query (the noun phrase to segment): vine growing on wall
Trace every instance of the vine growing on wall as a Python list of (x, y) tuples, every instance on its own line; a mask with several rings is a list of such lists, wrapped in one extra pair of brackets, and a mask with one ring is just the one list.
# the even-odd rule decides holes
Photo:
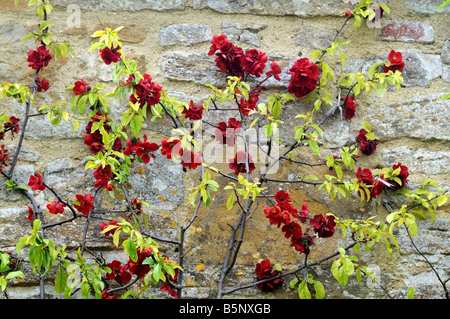
[[(52, 280), (56, 292), (67, 298), (146, 298), (151, 296), (151, 287), (157, 287), (171, 297), (182, 299), (185, 285), (186, 232), (196, 221), (201, 207), (210, 207), (214, 195), (222, 191), (226, 196), (226, 208), (237, 216), (227, 233), (228, 242), (217, 284), (217, 299), (254, 286), (264, 292), (274, 291), (287, 284), (302, 299), (326, 297), (326, 288), (314, 268), (331, 261), (330, 273), (344, 287), (353, 275), (360, 282), (364, 276), (375, 281), (375, 273), (358, 259), (358, 250), (372, 251), (383, 244), (389, 255), (400, 248), (396, 234), (399, 227), (404, 228), (413, 244), (418, 231), (417, 218), (434, 220), (436, 211), (448, 202), (448, 195), (433, 179), (421, 181), (422, 187), (415, 190), (408, 189), (408, 167), (400, 163), (377, 170), (361, 167), (357, 160), (362, 156), (372, 156), (379, 145), (376, 128), (364, 120), (354, 141), (331, 156), (321, 156), (322, 127), (326, 120), (349, 121), (358, 111), (358, 100), (363, 94), (384, 97), (391, 88), (400, 90), (405, 62), (400, 52), (386, 52), (387, 61), (373, 63), (366, 72), (338, 74), (331, 58), (338, 54), (343, 67), (346, 63), (345, 46), (352, 44), (339, 38), (349, 21), (358, 29), (364, 21), (375, 22), (391, 12), (388, 6), (363, 0), (350, 11), (342, 11), (343, 23), (327, 48), (314, 51), (310, 58), (298, 58), (284, 75), (277, 61), (269, 61), (266, 53), (254, 48), (246, 50), (232, 43), (225, 34), (213, 36), (208, 54), (224, 76), (224, 88), (207, 84), (212, 93), (201, 104), (175, 99), (147, 73), (141, 74), (137, 61), (128, 58), (117, 29), (104, 28), (91, 35), (96, 42), (90, 47), (106, 65), (113, 65), (114, 90), (106, 93), (102, 83), (88, 83), (81, 78), (68, 87), (69, 97), (50, 105), (35, 105), (35, 95), (43, 95), (53, 84), (40, 77), (40, 70), (51, 68), (53, 60), (68, 56), (75, 58), (72, 46), (65, 42), (55, 42), (50, 31), (52, 6), (48, 0), (29, 0), (28, 7), (34, 6), (41, 21), (36, 32), (31, 33), (22, 40), (35, 42), (36, 49), (30, 49), (26, 62), (35, 71), (32, 85), (3, 82), (0, 87), (0, 99), (7, 98), (25, 105), (25, 112), (20, 119), (5, 113), (0, 114), (0, 142), (9, 135), (18, 142), (12, 155), (4, 144), (0, 144), (0, 170), (9, 192), (21, 192), (29, 201), (28, 214), (30, 234), (19, 239), (13, 252), (1, 252), (0, 283), (4, 296), (8, 297), (7, 286), (18, 277), (24, 278), (22, 270), (29, 263), (32, 272), (40, 281), (40, 297), (45, 299), (44, 283)], [(39, 171), (30, 176), (28, 185), (17, 185), (15, 171), (30, 117), (45, 116), (54, 127), (62, 121), (70, 122), (74, 131), (81, 130), (85, 132), (82, 144), (90, 152), (85, 167), (95, 179), (93, 193), (74, 194), (69, 198), (63, 198), (56, 189), (45, 183)], [(135, 165), (151, 163), (158, 152), (184, 169), (198, 173), (200, 180), (188, 193), (192, 209), (187, 223), (179, 227), (177, 238), (156, 237), (145, 208), (149, 206), (143, 199), (130, 197), (126, 185)], [(289, 247), (304, 259), (295, 269), (287, 271), (268, 258), (255, 264), (254, 281), (229, 288), (227, 279), (236, 264), (249, 220), (257, 213), (262, 213), (283, 238), (290, 239)], [(343, 215), (310, 211), (307, 202), (296, 208), (287, 189), (274, 192), (272, 185), (282, 183), (286, 185), (301, 184), (325, 190), (331, 200), (349, 200), (355, 194), (366, 203), (380, 196), (388, 199), (393, 194), (403, 194), (406, 204), (391, 211), (385, 220), (369, 217), (365, 219), (345, 219)], [(211, 127), (215, 141), (232, 150), (238, 144), (242, 146), (229, 160), (227, 171), (215, 167), (205, 159), (198, 136), (202, 136)], [(88, 249), (87, 232), (92, 224), (98, 225), (97, 230), (125, 252), (127, 260), (108, 260)], [(276, 146), (280, 145), (277, 133), (284, 127), (283, 115), (300, 98), (310, 106), (308, 114), (296, 114), (293, 138), (282, 142), (288, 146), (276, 152)], [(77, 247), (56, 246), (47, 231), (76, 220), (81, 221), (79, 229), (82, 239)], [(273, 168), (286, 162), (303, 167), (327, 167), (329, 173), (319, 176), (311, 174), (290, 181), (271, 177)], [(336, 236), (337, 228), (352, 243), (317, 261), (308, 260), (311, 251), (327, 244), (327, 239)], [(159, 141), (152, 140), (142, 132), (145, 126), (164, 117), (170, 118), (173, 134)], [(124, 198), (120, 219), (108, 219), (96, 200), (100, 194)], [(264, 83), (281, 80), (282, 74), (289, 78), (288, 88), (283, 92), (270, 93)], [(110, 117), (112, 100), (127, 107), (118, 123)], [(232, 110), (235, 115), (214, 124), (204, 119), (206, 113), (222, 114)], [(265, 159), (258, 164), (250, 146), (251, 129), (256, 129), (256, 146)], [(317, 159), (312, 164), (295, 157), (295, 150), (310, 149)], [(441, 283), (444, 296), (448, 298), (446, 281), (414, 244)], [(44, 191), (53, 198), (45, 207), (39, 206), (34, 196)], [(171, 258), (161, 253), (160, 244), (175, 246), (178, 258)], [(53, 223), (48, 216), (62, 214), (65, 218)], [(228, 182), (222, 186), (216, 180), (220, 175)], [(409, 290), (409, 297), (413, 297), (413, 288)], [(332, 94), (335, 89), (338, 93), (335, 99)], [(50, 278), (52, 269), (56, 275)]]

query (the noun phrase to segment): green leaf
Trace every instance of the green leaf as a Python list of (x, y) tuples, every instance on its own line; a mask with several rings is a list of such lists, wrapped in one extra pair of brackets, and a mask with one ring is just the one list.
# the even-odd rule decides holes
[(55, 279), (55, 291), (58, 293), (62, 293), (64, 292), (67, 285), (67, 275), (64, 268), (60, 265), (58, 274)]
[(315, 297), (317, 299), (323, 299), (325, 296), (325, 291), (324, 287), (322, 283), (318, 281), (314, 281)]
[(297, 284), (299, 280), (296, 278), (295, 278), (291, 280), (289, 284), (290, 289), (294, 289)]
[(409, 289), (408, 294), (408, 299), (414, 299), (414, 295), (413, 295), (415, 291), (415, 288), (413, 287)]
[(308, 283), (304, 281), (300, 283), (298, 290), (298, 294), (300, 299), (311, 299), (311, 295), (308, 288), (307, 284)]
[(136, 248), (133, 240), (129, 238), (129, 239), (124, 240), (124, 241), (122, 244), (129, 255), (132, 261), (137, 262), (138, 258), (138, 256)]
[(234, 202), (234, 191), (229, 197), (227, 201), (227, 205), (226, 203), (227, 209), (228, 211), (232, 209)]

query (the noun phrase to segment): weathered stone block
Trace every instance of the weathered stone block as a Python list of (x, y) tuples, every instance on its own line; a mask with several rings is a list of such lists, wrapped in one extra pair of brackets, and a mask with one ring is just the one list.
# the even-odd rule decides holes
[(312, 49), (325, 49), (330, 45), (333, 38), (336, 33), (335, 31), (324, 29), (319, 29), (307, 26), (300, 29), (297, 35), (293, 39), (294, 43), (300, 46), (305, 47)]
[(415, 12), (420, 13), (425, 15), (429, 15), (437, 13), (449, 13), (450, 11), (450, 6), (448, 5), (440, 9), (436, 8), (441, 5), (444, 1), (438, 0), (405, 0), (404, 2), (404, 6), (409, 9)]
[(426, 140), (432, 139), (441, 140), (450, 140), (449, 135), (444, 135), (450, 133), (448, 124), (450, 119), (450, 100), (436, 101), (444, 95), (440, 94), (435, 94), (431, 95), (419, 96), (410, 99), (398, 104), (393, 104), (380, 107), (376, 106), (368, 107), (363, 110), (357, 111), (355, 116), (351, 121), (351, 131), (356, 132), (360, 131), (361, 122), (370, 118), (370, 124), (376, 129), (375, 134), (382, 139), (394, 139), (404, 137), (418, 138)]
[(227, 37), (229, 41), (237, 41), (253, 46), (259, 47), (261, 44), (260, 37), (258, 32), (266, 28), (268, 26), (266, 25), (244, 24), (240, 23), (222, 22), (222, 31)]
[(157, 11), (176, 10), (185, 10), (186, 5), (188, 2), (188, 0), (170, 0), (166, 1), (162, 0), (139, 0), (135, 1), (125, 0), (112, 0), (98, 1), (90, 0), (82, 1), (62, 0), (58, 0), (57, 5), (66, 7), (69, 5), (78, 5), (82, 9), (92, 11), (99, 11), (103, 10), (112, 11), (118, 11), (125, 10), (130, 11), (153, 10)]
[(186, 23), (184, 24), (176, 24), (170, 25), (166, 27), (161, 28), (158, 35), (158, 44), (161, 46), (168, 46), (180, 44), (187, 46), (192, 45), (203, 42), (209, 41), (212, 37), (211, 28), (207, 25), (203, 24), (191, 23)]
[(378, 34), (378, 38), (382, 40), (391, 41), (411, 42), (424, 43), (434, 43), (434, 29), (428, 21), (423, 22), (419, 22), (402, 20), (393, 20), (386, 23), (380, 30)]

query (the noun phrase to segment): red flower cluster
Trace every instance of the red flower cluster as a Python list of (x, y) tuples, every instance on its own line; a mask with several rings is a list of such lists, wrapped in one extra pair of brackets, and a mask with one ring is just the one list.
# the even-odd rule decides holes
[(267, 58), (265, 53), (254, 48), (245, 52), (244, 56), (242, 58), (242, 65), (243, 71), (249, 74), (253, 75), (257, 77), (260, 77), (263, 72), (265, 68), (265, 63), (267, 62)]
[(88, 213), (94, 209), (93, 201), (94, 203), (94, 197), (87, 193), (84, 196), (79, 194), (75, 196), (78, 202), (78, 204), (74, 204), (74, 208), (76, 209), (84, 215), (86, 216), (90, 214)]
[(294, 94), (298, 98), (300, 98), (307, 95), (315, 89), (317, 84), (317, 80), (319, 75), (319, 70), (316, 64), (312, 62), (307, 58), (301, 58), (294, 62), (293, 66), (288, 72), (291, 76), (289, 83), (288, 89), (289, 93)]
[(356, 136), (355, 141), (359, 144), (359, 148), (362, 153), (366, 155), (370, 155), (374, 153), (376, 149), (376, 147), (378, 143), (376, 140), (368, 140), (366, 136), (367, 132), (368, 133), (365, 129), (361, 129), (358, 135)]
[[(166, 282), (168, 281), (164, 282), (163, 281), (162, 287), (161, 285), (160, 291), (166, 291), (172, 296), (176, 298), (179, 298), (179, 296), (177, 292), (173, 289), (171, 285)], [(172, 278), (172, 276), (167, 276), (167, 279), (172, 282), (174, 283), (177, 281), (179, 270), (177, 269), (175, 269), (175, 274)]]
[(218, 124), (218, 128), (215, 129), (215, 134), (217, 141), (222, 144), (225, 144), (231, 147), (234, 146), (235, 142), (235, 137), (236, 133), (240, 130), (241, 126), (241, 122), (237, 120), (234, 118), (229, 118), (228, 120), (228, 124), (224, 122), (219, 122)]
[(108, 47), (99, 50), (101, 59), (103, 60), (105, 64), (110, 65), (108, 64), (119, 62), (121, 58), (121, 52), (119, 51), (121, 48), (120, 46), (114, 47), (111, 44), (111, 48), (106, 48)]
[(161, 151), (162, 155), (164, 155), (169, 159), (179, 159), (182, 166), (188, 168), (192, 169), (196, 169), (202, 162), (201, 155), (202, 157), (202, 152), (195, 153), (187, 148), (182, 149), (180, 140), (175, 138), (166, 138), (161, 141), (162, 146), (161, 147)]
[[(300, 211), (291, 204), (291, 200), (289, 194), (283, 191), (280, 191), (275, 194), (275, 199), (278, 204), (272, 207), (263, 206), (265, 215), (269, 220), (270, 224), (275, 225), (278, 229), (282, 225), (281, 229), (285, 237), (291, 239), (291, 246), (301, 253), (309, 254), (310, 250), (309, 248), (312, 244), (315, 237), (303, 232), (301, 225), (294, 219), (296, 219), (305, 224), (309, 213), (307, 202), (303, 203)], [(320, 214), (313, 217), (310, 221), (310, 223), (318, 237), (325, 238), (331, 237), (334, 233), (334, 228), (336, 224), (334, 221), (334, 216), (329, 216), (325, 219), (322, 214)], [(306, 228), (306, 233), (310, 228)]]
[[(88, 145), (91, 151), (95, 154), (99, 152), (103, 152), (104, 150), (103, 137), (101, 133), (98, 129), (92, 132), (92, 126), (94, 122), (99, 122), (103, 119), (103, 127), (108, 134), (111, 129), (110, 122), (108, 118), (107, 119), (108, 114), (102, 114), (101, 112), (97, 112), (96, 114), (92, 116), (85, 128), (86, 134), (84, 137), (84, 144)], [(120, 139), (116, 138), (112, 148), (115, 151), (120, 151), (122, 148), (122, 143)]]
[(276, 80), (280, 81), (281, 79), (279, 75), (281, 74), (281, 69), (276, 62), (272, 62), (270, 66), (271, 70), (267, 72), (266, 73), (267, 76), (269, 76), (273, 75)]
[(33, 190), (37, 190), (41, 191), (45, 190), (46, 186), (45, 188), (41, 175), (38, 173), (34, 174), (36, 175), (31, 175), (29, 181), (28, 186), (32, 188)]
[(65, 209), (66, 205), (58, 200), (59, 199), (53, 199), (55, 200), (51, 203), (47, 204), (47, 207), (51, 215), (52, 214), (62, 214), (64, 211), (64, 207)]
[(96, 180), (95, 184), (95, 188), (101, 187), (105, 189), (105, 187), (108, 191), (112, 191), (115, 187), (111, 184), (109, 184), (110, 179), (112, 176), (111, 166), (109, 165), (104, 166), (106, 167), (102, 167), (102, 165), (99, 165), (95, 171), (94, 170), (93, 175)]
[(150, 160), (150, 156), (154, 158), (155, 158), (155, 155), (150, 152), (156, 152), (159, 148), (158, 144), (154, 143), (147, 142), (147, 137), (148, 136), (144, 135), (144, 141), (138, 141), (136, 145), (132, 147), (132, 149), (136, 154), (137, 156), (141, 158), (144, 164), (147, 164)]
[[(247, 173), (247, 170), (245, 156), (245, 152), (243, 151), (238, 151), (235, 156), (233, 160), (230, 160), (229, 168), (233, 170), (237, 176), (240, 173)], [(248, 154), (248, 159), (249, 173), (253, 171), (255, 169), (255, 165), (250, 154)]]
[(261, 85), (257, 85), (254, 90), (250, 92), (248, 101), (243, 97), (241, 97), (239, 105), (240, 113), (245, 116), (247, 116), (251, 115), (256, 108), (256, 104), (258, 103), (261, 91), (263, 91), (267, 89), (266, 87)]
[(72, 89), (75, 94), (75, 95), (79, 95), (83, 94), (87, 91), (91, 91), (91, 87), (86, 85), (86, 84), (85, 80), (81, 79), (80, 81), (76, 81), (74, 85), (73, 89)]
[(395, 171), (396, 169), (400, 168), (400, 172), (396, 177), (400, 179), (401, 181), (401, 185), (392, 179), (391, 182), (390, 182), (392, 190), (398, 190), (404, 187), (405, 185), (408, 181), (408, 179), (407, 179), (409, 175), (408, 168), (400, 163), (393, 165), (392, 169)]
[(344, 103), (345, 107), (344, 118), (347, 119), (351, 119), (355, 115), (356, 107), (355, 98), (353, 97), (346, 97), (348, 98), (344, 98)]
[(137, 248), (138, 260), (135, 262), (130, 258), (128, 262), (125, 267), (132, 274), (136, 274), (139, 278), (143, 278), (150, 270), (150, 268), (148, 264), (142, 264), (145, 259), (149, 257), (153, 254), (153, 250), (150, 248), (148, 248), (141, 251)]
[(164, 138), (161, 142), (161, 153), (169, 159), (172, 159), (172, 155), (177, 154), (175, 155), (179, 155), (182, 153), (181, 144), (181, 140), (174, 138)]
[(36, 78), (37, 92), (47, 91), (49, 88), (49, 84), (48, 80), (44, 79), (40, 80), (39, 77)]
[(243, 49), (229, 42), (225, 34), (213, 36), (210, 49), (208, 55), (216, 54), (216, 60), (215, 58), (216, 65), (222, 72), (226, 72), (231, 76), (236, 76), (243, 79), (245, 73), (260, 77), (264, 71), (267, 60), (266, 54), (254, 48), (244, 52)]
[(192, 151), (186, 148), (182, 150), (182, 151), (180, 159), (181, 159), (181, 165), (186, 168), (195, 169), (202, 164), (202, 162), (201, 158), (202, 152), (193, 153)]
[[(356, 178), (359, 180), (361, 184), (364, 184), (370, 188), (370, 199), (375, 198), (380, 194), (386, 186), (389, 189), (394, 191), (403, 188), (408, 181), (409, 171), (408, 173), (408, 168), (400, 163), (393, 165), (392, 171), (399, 169), (398, 175), (386, 177), (382, 174), (378, 177), (374, 177), (372, 171), (369, 169), (362, 169), (359, 167), (356, 174)], [(401, 185), (396, 181), (395, 182), (394, 178), (400, 179)], [(359, 196), (361, 194), (358, 192)]]
[[(117, 225), (118, 223), (118, 221), (114, 220), (107, 224), (103, 222), (100, 223), (100, 227), (101, 231), (105, 230), (108, 226), (113, 225)], [(114, 235), (116, 228), (114, 228), (104, 233), (106, 235), (104, 236)]]
[[(20, 119), (13, 116), (12, 115), (9, 119), (9, 122), (5, 122), (3, 126), (4, 130), (4, 132), (11, 131), (12, 138), (14, 138), (14, 135), (19, 133), (20, 131), (20, 127), (18, 123), (20, 122)], [(1, 137), (3, 137), (0, 139), (3, 139), (4, 133), (3, 133)]]
[(0, 145), (0, 172), (2, 172), (3, 167), (7, 166), (6, 162), (9, 160), (9, 152), (7, 148), (6, 150), (6, 145)]
[(40, 69), (47, 66), (52, 58), (50, 54), (50, 50), (46, 50), (45, 46), (41, 46), (34, 50), (30, 49), (28, 55), (27, 61), (29, 62), (28, 66), (35, 70)]
[(401, 52), (396, 52), (393, 50), (391, 50), (388, 56), (388, 61), (389, 59), (390, 64), (389, 66), (385, 66), (383, 72), (386, 73), (390, 71), (394, 72), (397, 70), (401, 72), (402, 72), (405, 63), (404, 62), (402, 59), (402, 55)]
[(311, 226), (313, 226), (314, 230), (318, 235), (318, 237), (323, 238), (328, 238), (334, 235), (334, 228), (336, 225), (334, 216), (328, 216), (325, 220), (324, 215), (320, 214), (315, 216), (314, 216), (312, 220), (310, 222)]
[(190, 101), (189, 106), (187, 109), (185, 105), (184, 108), (182, 112), (182, 114), (185, 114), (185, 118), (195, 121), (196, 120), (200, 120), (202, 117), (203, 112), (204, 108), (203, 109), (203, 104), (199, 105), (200, 106), (195, 106), (193, 101), (191, 99)]
[(141, 77), (138, 84), (134, 85), (135, 93), (130, 96), (130, 100), (133, 104), (139, 102), (139, 104), (142, 108), (146, 102), (148, 106), (150, 106), (159, 103), (160, 99), (161, 93), (163, 89), (160, 85), (152, 81), (152, 77), (148, 74), (144, 74), (142, 79)]
[[(274, 270), (270, 263), (268, 259), (262, 261), (256, 265), (255, 272), (254, 272), (257, 277), (258, 281), (274, 277), (282, 273), (282, 271)], [(270, 292), (280, 288), (284, 281), (281, 277), (276, 279), (272, 280), (256, 285), (264, 292)]]
[[(130, 203), (134, 212), (136, 215), (140, 215), (142, 212), (142, 201), (137, 199), (133, 199), (129, 201), (131, 202)], [(126, 209), (127, 212), (131, 212), (130, 208), (128, 205)], [(132, 217), (130, 214), (126, 216), (131, 219)]]
[(106, 264), (106, 267), (108, 267), (111, 269), (111, 273), (106, 273), (106, 278), (110, 280), (118, 280), (120, 283), (125, 284), (131, 281), (132, 277), (132, 274), (127, 270), (126, 265), (124, 267), (122, 266), (120, 261), (114, 260), (110, 263)]

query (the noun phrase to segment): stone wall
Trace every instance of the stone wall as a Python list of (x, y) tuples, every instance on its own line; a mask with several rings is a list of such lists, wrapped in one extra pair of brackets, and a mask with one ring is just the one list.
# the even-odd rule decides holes
[[(119, 0), (99, 1), (59, 0), (55, 5), (50, 19), (55, 38), (75, 44), (75, 59), (64, 58), (53, 62), (42, 74), (52, 83), (48, 94), (36, 100), (36, 106), (71, 99), (65, 88), (81, 78), (90, 83), (104, 82), (106, 89), (113, 87), (111, 67), (103, 64), (89, 48), (93, 41), (90, 35), (101, 27), (99, 21), (106, 27), (125, 26), (119, 33), (126, 56), (136, 60), (143, 73), (148, 73), (173, 96), (185, 101), (201, 102), (210, 93), (205, 84), (224, 85), (224, 78), (208, 54), (211, 36), (224, 33), (235, 43), (246, 49), (254, 47), (267, 53), (270, 61), (278, 61), (284, 72), (299, 56), (309, 57), (314, 49), (327, 47), (343, 21), (341, 11), (351, 9), (358, 1), (352, 0), (250, 1), (182, 0)], [(335, 64), (337, 73), (365, 70), (371, 63), (386, 58), (391, 49), (402, 52), (405, 63), (404, 83), (400, 92), (390, 90), (382, 100), (373, 94), (359, 98), (356, 116), (347, 122), (336, 117), (324, 123), (323, 156), (331, 154), (356, 136), (363, 120), (371, 123), (380, 141), (376, 154), (360, 159), (359, 165), (375, 169), (401, 162), (410, 168), (409, 188), (413, 189), (426, 177), (436, 178), (445, 189), (450, 185), (449, 164), (450, 100), (436, 101), (450, 90), (450, 46), (449, 21), (450, 5), (438, 10), (441, 0), (387, 0), (392, 14), (383, 18), (380, 26), (374, 28), (345, 26), (342, 37), (353, 42), (345, 47), (347, 62), (345, 70), (339, 70), (339, 63)], [(71, 126), (63, 121), (57, 126), (51, 126), (45, 118), (32, 117), (29, 124), (15, 177), (18, 183), (26, 184), (31, 173), (40, 172), (46, 182), (67, 198), (81, 192), (93, 192), (93, 176), (83, 168), (89, 151), (82, 142), (83, 129), (73, 133)], [(188, 191), (198, 180), (198, 171), (183, 173), (181, 167), (158, 155), (151, 163), (135, 167), (130, 182), (130, 194), (148, 201), (151, 227), (155, 235), (177, 239), (179, 227), (187, 222), (193, 211), (188, 199)], [(216, 282), (228, 241), (229, 225), (235, 223), (237, 214), (226, 212), (226, 193), (218, 192), (210, 209), (201, 208), (199, 217), (189, 231), (186, 264), (186, 297), (215, 298)], [(405, 298), (409, 287), (416, 287), (416, 298), (443, 298), (442, 289), (430, 269), (416, 252), (404, 233), (399, 233), (402, 250), (389, 258), (382, 247), (373, 253), (359, 253), (361, 262), (378, 269), (380, 281), (392, 297)], [(34, 10), (27, 7), (23, 0), (16, 9), (12, 0), (0, 0), (0, 81), (31, 83), (33, 73), (26, 63), (27, 51), (34, 46), (30, 41), (22, 43), (22, 38), (36, 28), (37, 18)], [(257, 209), (249, 223), (248, 232), (235, 268), (226, 285), (230, 286), (252, 281), (255, 264), (260, 257), (282, 265), (284, 270), (291, 269), (303, 261), (293, 250), (287, 249), (288, 243), (265, 219), (262, 209)], [(381, 200), (361, 204), (358, 198), (330, 202), (326, 194), (313, 187), (302, 186), (274, 185), (272, 190), (289, 189), (297, 206), (307, 200), (312, 213), (331, 212), (352, 218), (375, 216), (381, 220), (388, 214)], [(419, 236), (416, 240), (444, 279), (450, 277), (450, 219), (447, 208), (439, 211), (435, 222), (419, 222)], [(0, 247), (12, 247), (19, 238), (29, 232), (26, 199), (18, 193), (5, 192), (3, 182), (0, 186)], [(341, 287), (331, 275), (328, 264), (319, 269), (329, 298), (387, 298), (382, 289), (352, 279), (346, 287)], [(105, 259), (123, 258), (122, 252), (115, 249), (111, 241), (99, 234), (98, 224), (92, 226), (88, 235), (90, 249), (103, 252)], [(82, 233), (74, 222), (47, 233), (56, 243), (76, 247)], [(38, 282), (28, 269), (27, 279), (9, 289), (12, 298), (39, 298)], [(280, 134), (286, 144), (295, 124), (291, 117), (312, 107), (300, 99), (291, 106), (284, 117), (285, 127)], [(145, 132), (150, 138), (157, 140), (170, 134), (170, 121), (165, 119), (146, 123)], [(297, 298), (286, 284), (281, 291), (264, 295), (255, 289), (241, 290), (233, 297), (282, 298)], [(316, 260), (344, 245), (347, 241), (337, 234), (331, 244), (324, 247), (319, 240), (309, 260)], [(306, 170), (291, 163), (280, 167), (274, 178), (293, 179), (304, 174)], [(18, 117), (24, 113), (24, 105), (2, 99), (0, 109)], [(108, 209), (124, 208), (122, 201), (102, 196), (97, 203)], [(285, 90), (289, 79), (285, 75), (280, 82), (270, 81), (266, 84), (270, 90)], [(117, 121), (127, 106), (111, 102), (111, 116)], [(296, 155), (306, 161), (318, 161), (309, 152), (301, 151)], [(38, 204), (45, 205), (52, 195), (43, 192), (37, 196)], [(176, 256), (174, 247), (162, 245), (166, 254)], [(215, 179), (224, 187), (228, 181), (220, 176)], [(55, 297), (49, 281), (46, 292)], [(206, 119), (215, 122), (215, 115), (208, 115)], [(9, 143), (10, 150), (15, 147), (16, 139)], [(165, 297), (156, 290), (155, 297)], [(114, 218), (114, 214), (106, 213), (105, 217)], [(316, 175), (326, 172), (318, 169)]]

